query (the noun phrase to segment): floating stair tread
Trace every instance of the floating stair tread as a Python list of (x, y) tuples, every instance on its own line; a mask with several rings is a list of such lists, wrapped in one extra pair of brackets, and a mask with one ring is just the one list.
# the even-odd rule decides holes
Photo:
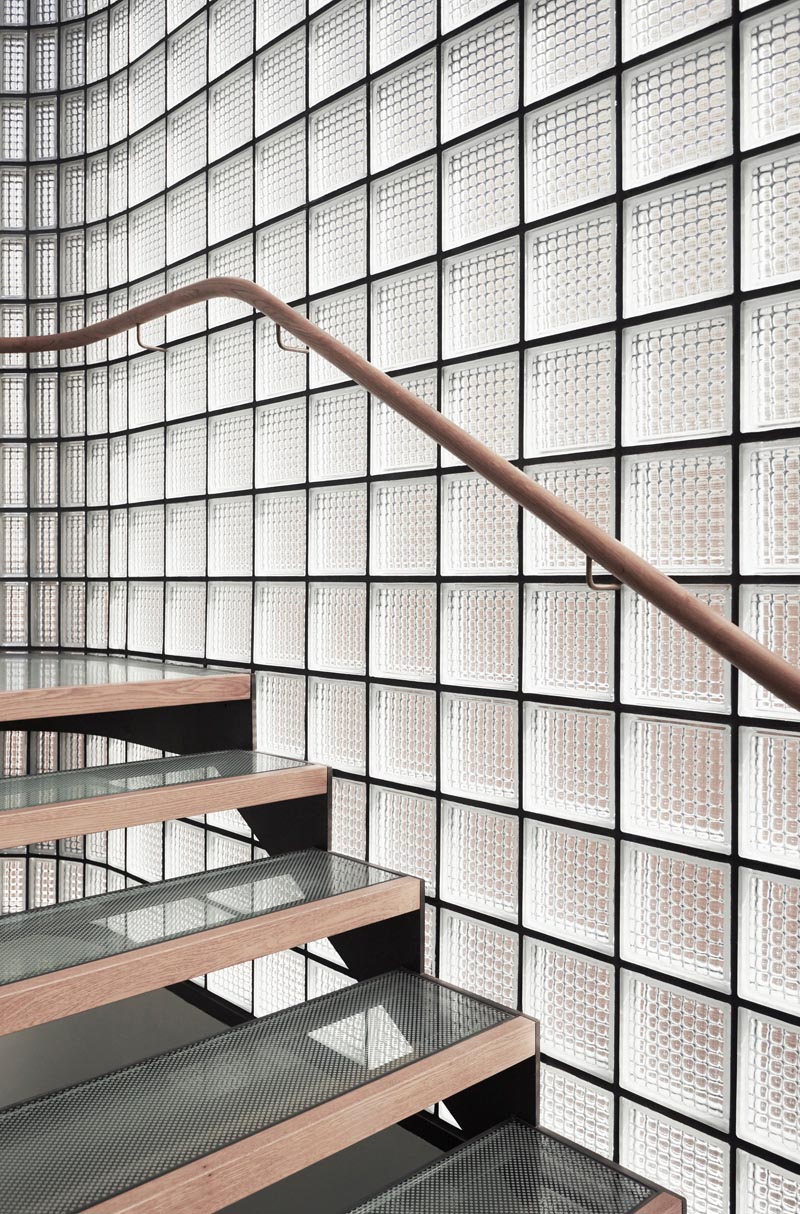
[(65, 716), (249, 699), (250, 694), (250, 675), (246, 672), (179, 665), (131, 658), (63, 652), (25, 651), (0, 655), (0, 721), (30, 720), (44, 717)]
[(0, 1034), (52, 1020), (233, 964), (421, 908), (421, 882), (350, 858), (320, 851), (304, 851), (177, 878), (0, 918)]
[(323, 766), (259, 752), (230, 750), (200, 754), (168, 757), (0, 780), (0, 847), (7, 848), (50, 839), (185, 816), (321, 794), (327, 790), (327, 769)]
[(536, 1023), (418, 974), (396, 972), (347, 987), (170, 1052), (0, 1112), (0, 1134), (6, 1163), (0, 1171), (0, 1208), (19, 1214), (75, 1214), (79, 1211), (209, 1214), (428, 1105), (534, 1054), (536, 1043)]
[(681, 1214), (681, 1199), (654, 1187), (555, 1136), (513, 1119), (470, 1141), (351, 1210), (349, 1214), (431, 1214), (435, 1211), (445, 1211), (449, 1214), (642, 1214)]

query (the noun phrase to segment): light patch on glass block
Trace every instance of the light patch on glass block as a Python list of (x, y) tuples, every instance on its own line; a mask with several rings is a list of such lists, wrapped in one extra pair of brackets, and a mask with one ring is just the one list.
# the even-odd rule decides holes
[(519, 190), (518, 177), (519, 159), (517, 123), (513, 122), (445, 150), (442, 160), (443, 248), (449, 249), (515, 226), (519, 220)]
[(372, 785), (370, 792), (369, 824), (370, 830), (369, 858), (372, 863), (421, 878), (425, 883), (425, 891), (430, 897), (436, 893), (437, 826), (435, 799), (420, 794)]
[(613, 1153), (614, 1105), (612, 1094), (568, 1072), (541, 1062), (539, 1070), (540, 1080), (540, 1123), (542, 1127), (569, 1139), (585, 1149), (610, 1159)]
[[(320, 327), (359, 354), (366, 358), (367, 344), (368, 308), (366, 287), (358, 287), (349, 291), (314, 301), (309, 307), (309, 318)], [(327, 386), (345, 381), (349, 377), (335, 368), (328, 360), (312, 351), (309, 358), (309, 381), (312, 388)], [(297, 361), (298, 355), (293, 353), (286, 356)]]
[(742, 1008), (739, 1012), (739, 1055), (737, 1105), (737, 1126), (739, 1136), (774, 1153), (782, 1155), (795, 1162), (800, 1162), (800, 1122), (797, 1116), (796, 1093), (800, 1084), (800, 1029), (795, 1025)]
[(691, 1214), (729, 1214), (729, 1146), (720, 1140), (623, 1098), (621, 1102), (621, 1163), (642, 1176), (659, 1177), (659, 1183), (686, 1197)]
[(371, 499), (370, 572), (375, 575), (432, 575), (436, 573), (436, 548), (437, 526), (436, 508), (437, 490), (436, 480), (430, 478), (377, 482), (371, 486)]
[(360, 87), (353, 92), (312, 113), (309, 124), (310, 197), (314, 198), (345, 186), (365, 175), (367, 152), (366, 121), (366, 90)]
[(370, 165), (373, 174), (435, 147), (437, 138), (436, 121), (436, 91), (437, 69), (435, 52), (429, 52), (381, 76), (372, 86), (371, 103)]
[(441, 788), (449, 794), (510, 806), (518, 805), (517, 747), (518, 711), (515, 701), (444, 693), (441, 698)]
[[(372, 183), (371, 206), (371, 268), (374, 273), (400, 264), (436, 254), (436, 238), (437, 197), (436, 192), (437, 168), (435, 158), (428, 158), (397, 172), (389, 174)], [(353, 274), (348, 272), (347, 277), (352, 278)]]
[(800, 144), (789, 148), (755, 157), (744, 162), (742, 170), (742, 287), (748, 289), (780, 283), (796, 278), (800, 272), (800, 248), (796, 239), (798, 212), (800, 205)]
[(523, 986), (523, 1010), (538, 1020), (541, 1026), (541, 1048), (546, 1054), (566, 1062), (576, 1068), (610, 1080), (613, 1075), (614, 1044), (613, 1035), (615, 1003), (613, 965), (526, 937), (524, 945)]
[(476, 574), (500, 576), (514, 575), (517, 571), (517, 507), (508, 497), (476, 474), (445, 476), (442, 481), (442, 532), (441, 553), (442, 573), (448, 576), (470, 576)]
[(616, 315), (616, 210), (612, 205), (568, 220), (533, 229), (526, 236), (526, 308), (525, 335), (529, 338), (541, 337), (567, 330), (612, 321)]
[[(612, 461), (594, 460), (577, 463), (539, 464), (525, 469), (533, 481), (571, 506), (609, 533), (614, 534), (615, 526), (614, 491), (614, 465)], [(583, 573), (586, 556), (535, 516), (526, 511), (523, 515), (523, 559), (525, 572), (538, 575)]]
[[(800, 665), (800, 590), (791, 585), (762, 585), (758, 586), (742, 586), (740, 594), (741, 627), (770, 649), (794, 666)], [(742, 673), (740, 677), (740, 709), (744, 715), (795, 720), (800, 719), (800, 711), (790, 707), (778, 697)]]
[[(476, 438), (490, 446), (499, 454), (510, 459), (516, 458), (518, 451), (519, 377), (519, 361), (516, 353), (445, 367), (442, 374), (442, 412)], [(442, 447), (442, 466), (451, 466), (460, 462)]]
[(365, 775), (365, 734), (366, 690), (363, 683), (310, 677), (308, 681), (308, 756), (310, 760), (323, 763), (354, 774)]
[(358, 80), (366, 73), (366, 0), (341, 0), (338, 4), (328, 7), (323, 15), (310, 22), (309, 58), (310, 105), (314, 105)]
[(628, 188), (729, 155), (732, 150), (732, 63), (730, 30), (713, 36), (623, 72), (624, 186)]
[(366, 808), (366, 786), (362, 783), (333, 776), (331, 798), (330, 850), (362, 860), (366, 858), (367, 813)]
[(612, 713), (527, 703), (524, 707), (523, 753), (523, 796), (525, 809), (533, 813), (601, 825), (614, 825), (614, 719)]
[(435, 788), (436, 742), (436, 692), (421, 689), (396, 687), (376, 684), (370, 687), (370, 773), (373, 777), (426, 788)]
[(251, 576), (253, 567), (253, 502), (250, 496), (210, 499), (208, 503), (208, 573), (212, 576)]
[(523, 924), (535, 931), (587, 946), (606, 953), (613, 952), (614, 930), (613, 886), (615, 866), (613, 840), (606, 836), (587, 833), (526, 820), (524, 830)]
[(306, 572), (306, 493), (301, 490), (292, 492), (261, 494), (256, 499), (256, 535), (255, 572), (257, 576), (304, 576)]
[(282, 214), (303, 203), (306, 197), (306, 130), (305, 121), (301, 120), (284, 128), (258, 144), (256, 148), (256, 201), (255, 212), (256, 222), (262, 222)]
[(437, 593), (435, 585), (416, 583), (391, 583), (387, 584), (372, 584), (370, 592), (370, 672), (373, 677), (396, 678), (405, 681), (434, 682), (436, 675), (436, 625)]
[(256, 410), (255, 463), (256, 486), (260, 488), (301, 482), (305, 480), (305, 458), (306, 402), (303, 398), (262, 405)]
[(366, 568), (367, 489), (364, 483), (339, 487), (335, 486), (311, 489), (309, 493), (309, 572), (315, 575), (364, 575)]
[(797, 944), (800, 925), (800, 880), (742, 868), (740, 876), (739, 993), (743, 997), (771, 1008), (797, 1015), (800, 1010), (800, 949)]
[(256, 65), (256, 134), (260, 135), (296, 116), (305, 108), (307, 72), (306, 47), (306, 30), (301, 28), (279, 42), (272, 44), (258, 59)]
[(446, 258), (443, 269), (443, 354), (446, 359), (516, 342), (519, 335), (519, 290), (520, 268), (519, 241), (512, 239)]
[(746, 302), (742, 306), (742, 428), (748, 430), (762, 430), (800, 422), (800, 402), (794, 388), (798, 344), (800, 340), (800, 291)]
[(795, 0), (787, 4), (772, 8), (741, 23), (741, 90), (742, 96), (741, 137), (742, 147), (748, 148), (800, 131), (800, 10)]
[(800, 735), (755, 728), (745, 728), (740, 731), (740, 852), (745, 857), (787, 867), (800, 867)]
[(616, 182), (615, 82), (611, 80), (534, 111), (525, 117), (525, 139), (526, 221), (536, 220), (556, 212), (595, 201), (614, 193)]
[(254, 703), (256, 749), (301, 760), (305, 757), (305, 725), (306, 681), (303, 675), (268, 673), (256, 673), (254, 677), (255, 698)]
[(559, 695), (597, 700), (611, 700), (613, 696), (614, 618), (616, 605), (611, 595), (598, 593), (587, 587), (546, 584), (529, 584), (525, 589), (525, 606), (523, 680), (523, 691), (549, 695)]
[(208, 583), (208, 592), (207, 657), (216, 659), (241, 663), (249, 663), (251, 658), (252, 606), (252, 587), (250, 583), (217, 581)]
[(446, 684), (516, 690), (518, 683), (518, 591), (515, 585), (459, 584), (444, 584), (441, 593), (441, 681)]
[(164, 858), (165, 864), (165, 878), (167, 879), (204, 871), (205, 867), (205, 831), (199, 826), (178, 820), (165, 822)]
[(625, 224), (624, 312), (626, 316), (699, 301), (732, 291), (732, 233), (733, 213), (731, 169), (722, 170), (628, 199), (624, 205)]
[(309, 587), (308, 646), (308, 663), (310, 668), (344, 674), (362, 675), (366, 673), (365, 631), (366, 627), (366, 588), (365, 584), (340, 583), (311, 583)]
[(430, 362), (436, 359), (438, 328), (438, 267), (434, 264), (372, 283), (372, 357), (379, 367), (388, 369)]
[(800, 1176), (774, 1164), (743, 1151), (739, 1151), (737, 1161), (737, 1176), (738, 1209), (744, 1214), (771, 1214), (779, 1210), (784, 1214), (797, 1214), (800, 1209)]
[(517, 933), (443, 909), (439, 912), (439, 969), (442, 980), (513, 1008), (517, 1006), (518, 993), (519, 944)]
[(615, 431), (614, 395), (615, 375), (615, 344), (613, 334), (601, 334), (594, 337), (559, 344), (537, 346), (527, 351), (525, 358), (525, 425), (524, 448), (526, 456), (550, 455), (564, 451), (593, 450), (613, 446)]
[(525, 100), (526, 104), (567, 88), (614, 66), (615, 60), (615, 9), (612, 0), (581, 0), (576, 8), (559, 0), (542, 0), (527, 7), (525, 44), (526, 58)]
[(741, 542), (741, 571), (748, 574), (779, 574), (800, 572), (800, 440), (786, 440), (780, 443), (745, 444), (741, 448), (741, 492), (740, 496)]
[[(622, 663), (623, 700), (654, 706), (722, 713), (730, 711), (730, 669), (721, 657), (648, 602), (626, 587), (622, 590), (623, 630)], [(724, 618), (730, 618), (731, 595), (729, 586), (686, 587)]]

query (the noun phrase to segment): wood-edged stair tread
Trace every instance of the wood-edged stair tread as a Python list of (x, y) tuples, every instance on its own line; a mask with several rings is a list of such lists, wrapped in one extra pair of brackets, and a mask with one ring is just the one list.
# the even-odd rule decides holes
[(327, 790), (327, 767), (264, 753), (242, 750), (228, 750), (152, 759), (38, 775), (6, 778), (0, 781), (0, 848), (7, 848), (108, 829), (321, 794)]
[(399, 971), (341, 989), (182, 1048), (0, 1112), (0, 1139), (4, 1147), (4, 1165), (0, 1172), (0, 1209), (20, 1214), (75, 1214), (86, 1209), (111, 1214), (135, 1210), (137, 1214), (209, 1214), (468, 1086), (535, 1055), (536, 1022), (422, 976)]
[(682, 1214), (681, 1200), (561, 1138), (513, 1118), (442, 1157), (352, 1209), (348, 1214), (432, 1214), (439, 1210), (451, 1214)]
[(421, 882), (344, 856), (321, 851), (304, 851), (194, 874), (0, 918), (0, 1034), (52, 1020), (220, 968), (420, 909)]
[(7, 652), (0, 656), (0, 721), (16, 721), (96, 713), (121, 712), (146, 708), (160, 708), (249, 699), (251, 683), (249, 672), (156, 662), (144, 659), (30, 650)]

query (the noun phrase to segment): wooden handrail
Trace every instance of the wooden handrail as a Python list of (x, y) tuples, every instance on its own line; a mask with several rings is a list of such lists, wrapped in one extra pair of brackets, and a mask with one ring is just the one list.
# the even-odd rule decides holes
[(800, 670), (714, 611), (711, 607), (536, 482), (481, 442), (294, 309), (253, 282), (234, 277), (215, 277), (191, 284), (84, 328), (40, 337), (0, 338), (0, 353), (49, 351), (90, 345), (185, 307), (213, 298), (235, 298), (253, 307), (386, 404), (569, 541), (590, 559), (645, 598), (731, 663), (795, 709), (800, 710)]

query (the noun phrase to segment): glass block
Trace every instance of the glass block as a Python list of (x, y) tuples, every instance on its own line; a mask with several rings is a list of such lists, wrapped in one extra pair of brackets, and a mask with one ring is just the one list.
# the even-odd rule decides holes
[[(4, 438), (24, 438), (27, 432), (27, 401), (26, 397), (27, 377), (17, 375), (1, 374), (0, 379), (0, 434)], [(51, 382), (47, 389), (48, 395), (55, 392), (55, 385)], [(36, 378), (34, 385), (42, 383), (41, 379)], [(53, 422), (55, 422), (55, 410), (53, 406)], [(38, 431), (36, 436), (42, 436), (42, 431)], [(44, 431), (55, 433), (55, 424), (52, 431)]]
[(431, 158), (419, 162), (405, 169), (387, 175), (372, 183), (371, 206), (371, 268), (374, 273), (390, 268), (395, 265), (433, 255), (436, 251), (437, 196), (436, 191), (437, 170), (435, 159)]
[(613, 697), (614, 616), (615, 604), (611, 595), (598, 593), (584, 586), (558, 586), (550, 584), (531, 584), (525, 587), (525, 643), (523, 657), (523, 689), (528, 692), (610, 701)]
[(253, 82), (252, 67), (248, 65), (227, 77), (209, 90), (208, 101), (209, 136), (209, 159), (213, 160), (226, 155), (250, 140), (252, 134), (253, 112)]
[(309, 196), (315, 198), (348, 185), (366, 174), (367, 141), (366, 132), (366, 90), (361, 88), (313, 112), (309, 121)]
[(623, 58), (627, 60), (675, 40), (729, 16), (731, 11), (730, 0), (624, 0), (622, 28), (623, 48)]
[(365, 733), (366, 689), (363, 683), (310, 677), (308, 681), (308, 760), (324, 763), (350, 773), (363, 775), (365, 771)]
[(800, 405), (793, 388), (796, 371), (798, 343), (800, 339), (800, 291), (745, 302), (742, 306), (742, 430), (764, 430), (800, 422)]
[[(32, 584), (30, 592), (30, 642), (36, 646), (56, 646), (59, 642), (59, 611), (60, 589), (57, 583), (36, 582)], [(19, 610), (25, 612), (25, 595), (18, 592), (27, 590), (9, 583), (5, 583), (6, 599), (5, 612), (7, 616), (6, 627), (20, 627), (14, 618)], [(11, 638), (5, 637), (5, 643), (11, 643)], [(67, 583), (61, 583), (65, 589)]]
[[(6, 167), (0, 171), (0, 224), (3, 229), (17, 229), (24, 230), (26, 225), (26, 198), (27, 176), (25, 169), (20, 168)], [(42, 207), (33, 206), (33, 226), (51, 226), (46, 221), (55, 222), (51, 207), (47, 205), (47, 200), (53, 193), (45, 187), (55, 179), (51, 173), (42, 174), (34, 170), (33, 183), (41, 182), (44, 187), (41, 194), (37, 190), (33, 196), (46, 204)]]
[(147, 125), (161, 114), (166, 82), (166, 61), (165, 50), (163, 45), (132, 65), (129, 71), (129, 129), (131, 133)]
[(220, 581), (208, 583), (207, 658), (249, 664), (251, 658), (252, 636), (252, 588), (249, 583)]
[[(744, 586), (741, 590), (741, 627), (794, 666), (800, 665), (800, 591), (792, 586)], [(740, 677), (740, 709), (743, 715), (773, 717), (795, 720), (800, 719), (800, 713), (742, 673)]]
[(584, 327), (613, 320), (616, 314), (616, 213), (613, 204), (570, 220), (533, 229), (526, 236), (526, 337), (531, 338), (546, 336), (563, 330)]
[(0, 914), (9, 914), (18, 912), (26, 909), (26, 868), (27, 862), (25, 858), (3, 857), (0, 861)]
[(372, 777), (431, 789), (435, 787), (436, 751), (436, 695), (434, 691), (373, 684), (370, 688), (370, 773)]
[(159, 583), (130, 581), (128, 585), (128, 629), (127, 636), (129, 648), (136, 652), (153, 653), (160, 653), (163, 645), (163, 621), (164, 599), (163, 585)]
[[(435, 468), (437, 463), (436, 444), (416, 427), (402, 417), (382, 401), (373, 396), (372, 401), (371, 434), (371, 471), (376, 474)], [(398, 376), (398, 381), (431, 408), (436, 408), (437, 392), (437, 373), (433, 371), (423, 371), (410, 376)]]
[(26, 582), (0, 582), (0, 645), (26, 645), (28, 641), (28, 586)]
[(615, 62), (615, 7), (611, 0), (582, 0), (577, 9), (572, 9), (560, 0), (545, 0), (527, 8), (525, 46), (527, 63), (525, 83), (525, 100), (526, 104), (560, 91), (589, 77), (613, 67)]
[(525, 421), (524, 449), (527, 456), (547, 455), (565, 451), (592, 450), (613, 446), (615, 433), (615, 343), (613, 334), (601, 334), (594, 337), (552, 345), (541, 345), (528, 350), (525, 357)]
[[(164, 549), (165, 541), (164, 512), (163, 507), (150, 506), (130, 510), (128, 522), (128, 574), (133, 577), (162, 577), (164, 573)], [(62, 523), (62, 546), (64, 539)]]
[(186, 497), (204, 494), (206, 486), (206, 421), (201, 420), (168, 427), (166, 442), (166, 497)]
[[(22, 444), (1, 444), (0, 449), (0, 501), (4, 507), (26, 506), (27, 502), (27, 448)], [(32, 504), (37, 505), (55, 504), (54, 491), (47, 482), (52, 482), (57, 474), (57, 456), (51, 447), (37, 446), (34, 450), (34, 468), (39, 484), (32, 483)]]
[(781, 1210), (785, 1214), (796, 1214), (800, 1207), (800, 1176), (743, 1151), (738, 1151), (738, 1208), (745, 1214), (768, 1214), (775, 1210)]
[(612, 1094), (556, 1067), (540, 1063), (540, 1123), (542, 1127), (569, 1139), (585, 1149), (608, 1158), (613, 1154), (614, 1107)]
[(367, 194), (364, 186), (338, 197), (311, 209), (309, 223), (309, 287), (312, 292), (328, 289), (354, 279), (364, 277), (366, 270)]
[(365, 476), (367, 468), (367, 424), (368, 402), (367, 393), (359, 388), (348, 388), (325, 394), (311, 396), (309, 415), (309, 476), (311, 480), (336, 479), (346, 477)]
[[(442, 380), (442, 412), (475, 437), (489, 445), (499, 454), (512, 459), (518, 455), (519, 362), (516, 353), (489, 359), (474, 361), (444, 368)], [(458, 463), (457, 459), (442, 448), (442, 465), (446, 466)]]
[(254, 419), (250, 409), (210, 418), (208, 423), (209, 493), (219, 493), (248, 488), (252, 485), (253, 471), (253, 441)]
[(166, 525), (166, 576), (180, 576), (197, 577), (206, 575), (206, 503), (202, 501), (167, 505), (165, 509)]
[(28, 551), (27, 516), (23, 514), (0, 514), (0, 572), (4, 576), (26, 576), (28, 572)]
[(800, 572), (800, 440), (788, 440), (781, 443), (746, 444), (741, 447), (741, 485), (740, 508), (741, 543), (741, 569), (744, 574), (779, 574)]
[(60, 505), (65, 506), (76, 506), (83, 505), (85, 501), (85, 445), (81, 442), (63, 442), (61, 446), (60, 470), (59, 474), (60, 488)]
[(164, 432), (160, 429), (151, 429), (130, 435), (128, 455), (129, 494), (131, 503), (163, 498), (165, 462), (165, 453)]
[(302, 759), (305, 753), (305, 677), (301, 675), (275, 674), (255, 674), (255, 701), (256, 747), (269, 753), (282, 754), (288, 757)]
[(796, 1162), (800, 1162), (800, 1125), (796, 1116), (795, 1095), (800, 1077), (800, 1031), (795, 1025), (742, 1008), (739, 1012), (739, 1054), (737, 1108), (738, 1136)]
[[(0, 149), (5, 160), (24, 160), (26, 156), (26, 101), (15, 101), (5, 98), (0, 105)], [(45, 103), (39, 103), (32, 108), (32, 116), (35, 121), (34, 136), (33, 159), (42, 159), (47, 153), (55, 127), (55, 117), (51, 98)]]
[(256, 7), (256, 45), (260, 46), (269, 40), (278, 36), (294, 25), (303, 20), (306, 10), (302, 0), (258, 0)]
[(165, 867), (165, 878), (168, 879), (205, 871), (205, 833), (202, 828), (176, 819), (165, 823), (164, 857)]
[(255, 474), (257, 488), (305, 481), (305, 457), (306, 403), (304, 398), (259, 406), (256, 411)]
[(163, 823), (147, 823), (126, 829), (126, 867), (130, 874), (145, 881), (161, 881), (163, 873)]
[(526, 703), (524, 709), (523, 752), (523, 796), (525, 809), (533, 813), (593, 824), (613, 826), (615, 819), (614, 717), (608, 712)]
[(256, 148), (256, 222), (260, 223), (282, 214), (304, 203), (306, 198), (306, 132), (305, 122), (301, 120), (286, 127), (259, 143)]
[(518, 240), (514, 238), (445, 259), (443, 273), (443, 357), (453, 357), (469, 354), (475, 351), (513, 343), (518, 339), (520, 314), (519, 295), (520, 258)]
[(208, 188), (209, 242), (213, 243), (227, 239), (250, 227), (253, 221), (253, 201), (252, 178), (253, 172), (252, 151), (248, 149), (212, 168), (208, 173)]
[[(7, 93), (25, 93), (27, 86), (27, 59), (28, 41), (26, 33), (7, 30), (0, 35), (0, 91)], [(38, 63), (32, 63), (32, 73), (34, 77), (33, 87), (42, 89), (53, 88), (55, 84), (54, 69), (48, 72), (47, 61), (54, 65), (56, 54), (56, 43), (52, 33), (38, 38)], [(46, 78), (40, 83), (36, 83), (36, 75), (44, 72), (51, 76), (50, 81)]]
[(621, 1102), (621, 1162), (641, 1175), (658, 1176), (661, 1183), (686, 1196), (694, 1214), (729, 1214), (729, 1147), (718, 1139), (623, 1098)]
[(169, 114), (167, 120), (167, 183), (172, 184), (203, 168), (206, 156), (207, 130), (207, 106), (205, 93), (203, 95)]
[(732, 368), (732, 315), (729, 309), (695, 313), (688, 317), (627, 328), (623, 331), (623, 440), (629, 445), (723, 435), (731, 432)]
[(208, 340), (208, 399), (210, 411), (248, 403), (252, 400), (254, 349), (254, 331), (250, 322), (212, 334)]
[(57, 900), (57, 862), (51, 859), (39, 858), (31, 858), (28, 863), (28, 899), (29, 907), (36, 908), (55, 904)]
[(524, 945), (523, 988), (523, 1010), (541, 1023), (541, 1050), (583, 1071), (611, 1080), (613, 1074), (614, 1047), (613, 1036), (615, 1002), (613, 965), (526, 937)]
[(526, 819), (524, 841), (523, 924), (535, 931), (587, 946), (607, 954), (613, 952), (614, 932), (613, 886), (615, 866), (613, 840), (609, 837), (544, 824)]
[(614, 193), (616, 186), (615, 82), (611, 80), (572, 95), (561, 101), (543, 107), (527, 115), (525, 125), (526, 220), (532, 221), (573, 206), (585, 205)]
[(264, 1016), (302, 1002), (305, 997), (305, 959), (300, 955), (291, 951), (287, 951), (256, 959), (254, 963), (253, 986), (253, 1011), (255, 1016)]
[(741, 23), (742, 147), (749, 148), (770, 141), (778, 137), (794, 134), (800, 130), (800, 21), (796, 1), (773, 8)]
[(437, 355), (438, 337), (438, 268), (433, 264), (398, 275), (382, 279), (372, 284), (372, 359), (382, 368), (390, 369), (434, 361)]
[(740, 731), (740, 853), (747, 858), (793, 868), (800, 866), (800, 735), (756, 728), (745, 728)]
[(410, 874), (424, 880), (427, 894), (434, 895), (436, 891), (437, 828), (436, 821), (436, 803), (433, 798), (414, 793), (372, 785), (370, 789), (369, 830), (369, 845), (370, 861), (392, 870)]
[(359, 859), (366, 859), (366, 786), (360, 782), (333, 777), (331, 799), (331, 829), (330, 847), (332, 851)]
[(174, 418), (205, 411), (206, 399), (206, 343), (204, 338), (199, 340), (170, 348), (166, 355), (166, 418)]
[(190, 658), (202, 658), (205, 654), (206, 589), (205, 582), (166, 582), (165, 593), (165, 653)]
[(515, 923), (518, 918), (518, 855), (519, 821), (514, 817), (475, 807), (444, 801), (442, 805), (441, 849), (441, 895), (446, 901), (500, 919)]
[(512, 700), (445, 693), (441, 697), (441, 788), (445, 793), (510, 806), (517, 806), (519, 797), (517, 766), (518, 740), (518, 705)]
[(401, 575), (430, 576), (436, 574), (437, 558), (437, 516), (436, 512), (437, 484), (434, 478), (417, 478), (374, 483), (371, 488), (370, 523), (370, 572), (374, 575)]
[(501, 688), (516, 690), (518, 683), (518, 590), (514, 585), (460, 584), (444, 584), (442, 588), (441, 619), (441, 681), (447, 684)]
[(304, 667), (305, 658), (305, 616), (306, 592), (304, 583), (282, 582), (264, 582), (256, 584), (255, 591), (254, 646), (254, 662), (298, 668)]
[(778, 1010), (796, 1015), (800, 1009), (800, 954), (798, 950), (798, 921), (800, 917), (800, 880), (747, 869), (741, 869), (740, 877), (739, 992), (742, 997)]
[(223, 73), (252, 51), (254, 31), (254, 7), (251, 0), (219, 0), (209, 8), (209, 77), (214, 78)]
[(258, 233), (256, 239), (256, 281), (269, 284), (270, 290), (280, 298), (286, 300), (293, 300), (305, 295), (306, 286), (306, 227), (304, 215), (299, 215), (272, 225)]
[(517, 506), (513, 501), (477, 474), (445, 476), (442, 481), (442, 509), (441, 572), (447, 576), (470, 576), (476, 574), (503, 576), (516, 575), (518, 565), (517, 524)]
[(448, 249), (517, 225), (519, 218), (518, 153), (517, 123), (513, 122), (443, 152), (442, 175), (443, 197), (443, 247)]
[[(539, 464), (525, 469), (533, 481), (577, 510), (611, 535), (615, 532), (614, 486), (615, 478), (613, 461), (593, 460), (577, 463)], [(523, 516), (523, 559), (525, 572), (536, 574), (570, 574), (583, 573), (585, 566), (585, 556), (535, 516), (526, 511)]]
[(208, 573), (212, 576), (251, 576), (253, 567), (253, 499), (249, 495), (208, 500)]
[(280, 41), (275, 43), (258, 58), (256, 66), (256, 134), (262, 134), (296, 116), (305, 109), (307, 72), (306, 49), (306, 30), (302, 28)]
[(410, 3), (400, 3), (396, 0), (372, 0), (370, 11), (370, 67), (373, 72), (403, 57), (436, 37), (436, 5), (430, 0), (414, 0)]
[(258, 495), (256, 502), (256, 542), (255, 571), (257, 576), (306, 576), (306, 493), (302, 491)]
[(623, 74), (624, 186), (628, 188), (729, 155), (732, 149), (732, 63), (730, 30), (652, 60)]
[(311, 489), (309, 493), (309, 572), (313, 575), (363, 575), (366, 571), (367, 529), (367, 484), (338, 487), (332, 486)]
[(365, 0), (341, 0), (338, 4), (328, 7), (323, 14), (310, 22), (309, 61), (310, 104), (314, 105), (336, 92), (353, 84), (366, 73), (366, 45), (367, 37)]
[(371, 171), (375, 173), (430, 150), (435, 146), (437, 138), (436, 123), (436, 91), (437, 69), (435, 52), (429, 52), (379, 77), (372, 85), (370, 151)]
[[(316, 300), (309, 306), (309, 318), (320, 327), (331, 334), (358, 354), (366, 357), (368, 320), (367, 287), (358, 287), (348, 291)], [(308, 370), (310, 387), (318, 388), (345, 381), (348, 377), (336, 369), (325, 359), (312, 351), (308, 360)], [(297, 361), (298, 355), (292, 353), (286, 356)]]
[(442, 140), (446, 141), (465, 133), (469, 130), (500, 118), (517, 109), (519, 94), (519, 28), (517, 11), (513, 6), (443, 43), (442, 51), (442, 93), (441, 100)]
[[(725, 661), (694, 636), (628, 588), (622, 588), (623, 623), (622, 670), (623, 700), (654, 706), (722, 713), (730, 712), (730, 669)], [(731, 598), (729, 586), (692, 586), (686, 588), (726, 619), (730, 617)]]
[(514, 932), (442, 908), (439, 914), (439, 971), (442, 980), (510, 1007), (516, 1007), (518, 998), (519, 936)]
[(409, 681), (434, 682), (436, 675), (436, 616), (437, 594), (435, 585), (416, 583), (372, 584), (370, 595), (370, 672), (373, 677), (394, 678)]
[(111, 511), (110, 520), (110, 551), (109, 556), (110, 572), (112, 577), (125, 577), (127, 572), (128, 546), (127, 540), (128, 530), (128, 514), (125, 509)]
[(308, 664), (310, 668), (344, 674), (361, 675), (366, 674), (366, 586), (358, 583), (310, 583), (309, 590), (308, 644)]

